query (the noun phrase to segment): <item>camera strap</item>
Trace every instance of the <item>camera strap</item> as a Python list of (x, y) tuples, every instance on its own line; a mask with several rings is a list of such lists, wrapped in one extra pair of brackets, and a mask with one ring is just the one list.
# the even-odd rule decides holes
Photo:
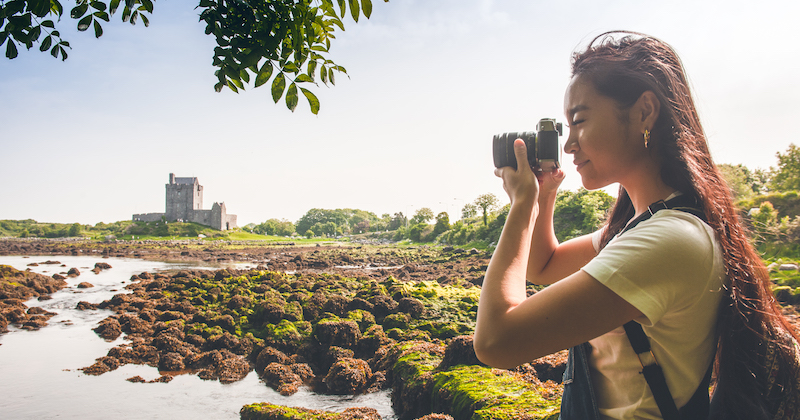
[[(623, 326), (629, 341), (641, 364), (644, 377), (652, 393), (664, 420), (670, 420), (707, 419), (710, 404), (708, 393), (713, 363), (709, 367), (703, 380), (689, 401), (682, 409), (678, 410), (667, 384), (661, 367), (658, 363), (652, 350), (647, 336), (638, 322), (630, 321)], [(618, 235), (620, 235), (653, 216), (657, 212), (664, 209), (671, 209), (683, 211), (694, 215), (705, 222), (706, 218), (697, 201), (693, 196), (679, 195), (666, 201), (661, 200), (648, 206), (648, 210), (632, 220)]]

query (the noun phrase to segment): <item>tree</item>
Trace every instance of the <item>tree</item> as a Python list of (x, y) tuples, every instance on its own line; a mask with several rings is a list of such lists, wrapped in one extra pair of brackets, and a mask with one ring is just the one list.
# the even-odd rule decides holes
[(291, 236), (295, 231), (295, 227), (293, 223), (285, 219), (278, 219), (272, 218), (252, 228), (252, 232), (255, 233), (264, 235), (287, 236)]
[(478, 208), (475, 204), (469, 203), (467, 203), (462, 209), (462, 219), (467, 219), (472, 218), (477, 216), (478, 212)]
[(741, 164), (736, 165), (728, 164), (719, 164), (717, 166), (727, 183), (734, 197), (739, 200), (752, 198), (754, 196), (766, 191), (766, 187), (768, 183), (768, 172), (758, 169), (754, 171), (750, 171), (747, 167)]
[(484, 226), (488, 226), (488, 214), (497, 207), (499, 202), (497, 198), (494, 194), (488, 193), (480, 196), (475, 200), (474, 204), (482, 210), (483, 220)]
[(401, 212), (396, 212), (391, 219), (388, 228), (390, 230), (397, 230), (401, 228), (405, 227), (408, 222), (407, 217)]
[[(372, 12), (372, 0), (249, 0), (199, 0), (200, 19), (206, 23), (205, 34), (214, 36), (217, 44), (212, 55), (218, 81), (214, 88), (218, 92), (227, 87), (237, 93), (253, 80), (254, 88), (269, 83), (275, 104), (285, 95), (285, 104), (294, 112), (298, 102), (298, 89), (307, 99), (312, 113), (317, 114), (321, 105), (315, 94), (302, 86), (316, 85), (317, 74), (322, 83), (335, 85), (335, 73), (347, 74), (346, 69), (328, 58), (332, 40), (337, 27), (344, 31), (343, 21), (349, 8), (350, 15), (356, 23), (361, 16), (369, 18)], [(10, 0), (0, 2), (0, 47), (6, 43), (5, 57), (12, 59), (18, 56), (18, 45), (30, 49), (37, 43), (41, 52), (49, 51), (52, 56), (66, 61), (68, 55), (66, 49), (71, 47), (56, 28), (64, 12), (60, 0)], [(96, 38), (103, 35), (102, 21), (107, 23), (122, 5), (122, 21), (135, 25), (140, 18), (146, 27), (154, 10), (154, 0), (111, 0), (109, 4), (96, 0), (75, 0), (76, 6), (70, 10), (69, 16), (78, 21), (77, 28), (81, 32), (92, 28)]]
[(576, 191), (559, 191), (557, 195), (554, 210), (554, 230), (558, 240), (562, 241), (590, 233), (599, 228), (605, 220), (608, 211), (614, 203), (615, 199), (601, 190), (590, 191), (582, 188)]
[(436, 222), (433, 231), (432, 235), (432, 239), (444, 232), (450, 229), (449, 216), (447, 212), (440, 212), (436, 217)]
[(429, 221), (434, 218), (434, 213), (430, 208), (424, 207), (419, 209), (411, 219), (410, 223), (414, 225), (421, 224), (425, 224)]
[(790, 144), (785, 154), (775, 153), (778, 160), (778, 167), (774, 172), (771, 182), (771, 187), (776, 191), (788, 191), (800, 189), (800, 148), (793, 144)]

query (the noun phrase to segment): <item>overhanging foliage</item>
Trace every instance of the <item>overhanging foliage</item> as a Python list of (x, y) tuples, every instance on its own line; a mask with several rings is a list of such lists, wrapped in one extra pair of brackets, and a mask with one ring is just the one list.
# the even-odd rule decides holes
[[(312, 113), (317, 114), (321, 105), (316, 95), (306, 87), (317, 85), (317, 79), (326, 85), (335, 85), (336, 73), (347, 74), (346, 69), (329, 59), (329, 53), (336, 29), (344, 30), (343, 20), (348, 13), (356, 23), (362, 15), (368, 19), (372, 14), (373, 0), (199, 0), (200, 20), (206, 23), (205, 33), (215, 37), (217, 44), (212, 55), (218, 81), (213, 88), (218, 92), (227, 87), (237, 93), (252, 81), (254, 88), (269, 84), (275, 104), (283, 97), (288, 108), (294, 112), (300, 93), (306, 98)], [(20, 45), (30, 49), (37, 43), (41, 52), (49, 51), (53, 57), (67, 59), (69, 42), (63, 39), (56, 26), (65, 11), (59, 0), (0, 0), (0, 47), (5, 44), (5, 56), (10, 59), (18, 57)], [(77, 0), (68, 15), (77, 21), (77, 29), (82, 32), (92, 28), (97, 39), (104, 34), (101, 21), (106, 22), (121, 8), (123, 21), (135, 25), (140, 19), (145, 26), (149, 26), (155, 0), (112, 0), (108, 3), (94, 0)]]

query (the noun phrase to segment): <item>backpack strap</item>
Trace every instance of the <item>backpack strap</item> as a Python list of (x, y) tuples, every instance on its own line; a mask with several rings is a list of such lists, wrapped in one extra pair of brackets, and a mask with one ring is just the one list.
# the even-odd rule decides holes
[[(682, 416), (676, 405), (666, 382), (663, 372), (652, 351), (649, 341), (640, 324), (634, 321), (630, 321), (623, 326), (630, 343), (640, 361), (642, 372), (664, 420), (680, 420)], [(680, 195), (666, 201), (661, 200), (648, 206), (648, 210), (632, 220), (628, 224), (619, 234), (620, 235), (633, 228), (641, 222), (647, 220), (657, 212), (664, 209), (673, 209), (690, 213), (704, 221), (706, 220), (704, 212), (700, 210), (696, 199), (692, 196)], [(708, 372), (690, 401), (686, 408), (692, 411), (700, 411), (701, 413), (686, 416), (692, 418), (699, 414), (701, 418), (708, 414), (708, 386), (711, 375), (711, 367)]]

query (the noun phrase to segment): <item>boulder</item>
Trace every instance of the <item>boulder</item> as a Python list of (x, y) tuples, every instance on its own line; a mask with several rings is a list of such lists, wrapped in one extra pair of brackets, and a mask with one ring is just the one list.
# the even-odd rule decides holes
[(183, 360), (183, 356), (178, 353), (174, 352), (168, 352), (160, 357), (158, 367), (159, 371), (179, 371), (185, 368)]
[(86, 282), (82, 282), (77, 285), (77, 288), (82, 289), (90, 288), (94, 287), (94, 285), (90, 283)]
[(74, 268), (70, 268), (67, 273), (68, 277), (75, 277), (80, 276), (81, 273), (80, 272), (77, 268), (73, 267)]
[(352, 358), (346, 358), (338, 361), (332, 365), (324, 380), (329, 392), (342, 395), (357, 394), (366, 390), (370, 381), (372, 376), (372, 372), (368, 363), (364, 360)]
[(486, 366), (478, 360), (473, 347), (473, 336), (459, 336), (452, 339), (446, 348), (443, 359), (438, 369), (443, 370), (447, 368), (459, 365), (477, 365)]
[(103, 320), (97, 327), (93, 329), (97, 334), (103, 338), (108, 341), (112, 341), (118, 338), (122, 333), (122, 329), (120, 324), (117, 319), (110, 317)]

